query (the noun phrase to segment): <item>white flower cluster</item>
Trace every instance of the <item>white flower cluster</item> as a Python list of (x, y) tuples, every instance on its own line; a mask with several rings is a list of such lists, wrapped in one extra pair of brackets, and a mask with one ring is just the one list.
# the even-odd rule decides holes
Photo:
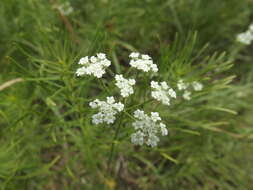
[(237, 41), (246, 45), (250, 45), (253, 40), (253, 24), (251, 24), (246, 32), (241, 33), (237, 35)]
[(131, 135), (131, 141), (133, 144), (140, 145), (147, 144), (148, 146), (155, 147), (159, 141), (158, 133), (161, 133), (162, 137), (168, 135), (168, 131), (165, 124), (161, 123), (162, 122), (158, 123), (161, 119), (158, 112), (151, 112), (151, 116), (148, 116), (148, 115), (144, 113), (144, 111), (138, 109), (134, 112), (134, 116), (137, 120), (132, 124), (136, 132)]
[(89, 58), (88, 56), (84, 57), (80, 59), (78, 64), (82, 65), (82, 67), (77, 69), (76, 73), (78, 77), (79, 76), (88, 75), (92, 75), (98, 78), (101, 78), (105, 73), (105, 69), (111, 65), (111, 61), (107, 59), (105, 54), (103, 53), (98, 53), (97, 56), (93, 56)]
[(135, 52), (134, 52), (129, 55), (130, 59), (131, 57), (130, 64), (131, 66), (139, 70), (141, 70), (145, 72), (153, 71), (154, 72), (158, 72), (158, 68), (156, 64), (153, 63), (153, 61), (149, 55), (146, 55)]
[(179, 89), (180, 91), (184, 90), (183, 94), (183, 98), (186, 100), (190, 100), (191, 98), (191, 94), (192, 94), (190, 90), (189, 91), (189, 87), (192, 87), (194, 91), (201, 91), (203, 88), (203, 84), (199, 83), (201, 82), (194, 81), (191, 83), (187, 83), (182, 80), (179, 80), (177, 84), (178, 91)]
[(69, 2), (65, 2), (65, 3), (58, 5), (54, 6), (54, 8), (58, 9), (60, 13), (66, 16), (70, 15), (73, 11), (73, 7), (71, 6)]
[(195, 91), (201, 91), (203, 88), (203, 84), (199, 82), (195, 81), (193, 83), (192, 81), (192, 86)]
[[(132, 124), (135, 130), (135, 131), (131, 136), (131, 141), (133, 144), (140, 145), (146, 144), (147, 145), (153, 147), (157, 146), (159, 139), (159, 135), (165, 136), (168, 135), (168, 131), (164, 123), (162, 123), (158, 112), (152, 112), (149, 116), (142, 110), (137, 109), (134, 113), (134, 118), (135, 120)], [(99, 111), (92, 116), (92, 123), (96, 125), (104, 123), (108, 124), (112, 124), (115, 122), (117, 114), (123, 111), (125, 105), (120, 102), (116, 102), (113, 96), (111, 96), (102, 101), (97, 99), (89, 103), (90, 107)], [(76, 70), (77, 76), (92, 75), (100, 79), (105, 73), (106, 68), (111, 65), (111, 61), (107, 59), (105, 54), (99, 53), (95, 56), (88, 57), (87, 56), (80, 59), (78, 64), (82, 66)], [(171, 99), (177, 97), (176, 93), (165, 81), (161, 82), (151, 81), (151, 96), (155, 99), (166, 105), (170, 105)], [(147, 72), (151, 71), (154, 72), (158, 72), (157, 64), (154, 64), (150, 56), (133, 52), (135, 53), (131, 53), (129, 57), (131, 58), (130, 65), (135, 68), (142, 71)], [(128, 79), (124, 78), (122, 74), (116, 74), (115, 77), (115, 85), (120, 89), (120, 93), (123, 98), (127, 97), (134, 93), (133, 87), (136, 83), (135, 79)], [(191, 91), (189, 90), (199, 91), (203, 89), (203, 85), (200, 83), (195, 81), (191, 83), (186, 83), (182, 80), (179, 80), (177, 84), (178, 90), (183, 91), (183, 98), (189, 100), (191, 99)]]
[(127, 97), (132, 94), (134, 93), (133, 87), (131, 86), (135, 85), (136, 81), (133, 79), (126, 79), (121, 75), (116, 75), (115, 78), (116, 82), (116, 86), (120, 89), (120, 92), (123, 97)]
[(166, 105), (170, 105), (170, 99), (172, 98), (176, 98), (176, 93), (173, 89), (169, 87), (167, 83), (165, 81), (160, 83), (160, 86), (158, 82), (152, 81), (151, 82), (151, 88), (155, 89), (151, 91), (151, 96), (155, 99), (162, 102), (162, 103)]
[(98, 113), (92, 116), (92, 123), (96, 125), (103, 123), (111, 124), (114, 123), (115, 119), (116, 119), (115, 115), (120, 112), (124, 109), (124, 104), (120, 103), (122, 102), (115, 103), (115, 101), (114, 97), (107, 97), (107, 101), (101, 101), (97, 99), (92, 102), (89, 103), (90, 107), (92, 108), (96, 108), (100, 111)]

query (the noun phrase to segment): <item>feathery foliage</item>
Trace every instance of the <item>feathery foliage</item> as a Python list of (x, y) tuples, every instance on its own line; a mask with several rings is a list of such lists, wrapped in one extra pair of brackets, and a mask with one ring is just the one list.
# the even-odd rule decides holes
[[(235, 41), (237, 34), (245, 31), (252, 21), (253, 11), (253, 2), (249, 0), (176, 0), (120, 0), (116, 1), (110, 0), (28, 0), (24, 1), (8, 0), (1, 0), (0, 11), (0, 63), (1, 67), (0, 88), (0, 188), (4, 190), (29, 189), (39, 190), (70, 189), (106, 190), (110, 189), (173, 190), (248, 190), (253, 188), (252, 158), (253, 124), (253, 66), (252, 45), (246, 46)], [(148, 111), (158, 111), (164, 122), (168, 127), (169, 135), (162, 138), (157, 147), (134, 146), (129, 139), (133, 129), (130, 125), (131, 117), (122, 117), (121, 122), (111, 126), (94, 126), (91, 122), (91, 117), (96, 112), (87, 105), (96, 98), (103, 99), (111, 94), (120, 94), (111, 73), (133, 76), (139, 79), (134, 94), (129, 100), (129, 114), (138, 108)], [(129, 69), (129, 54), (136, 51), (150, 55), (159, 68), (159, 74), (154, 76), (155, 81), (165, 81), (175, 88), (178, 80), (183, 79), (189, 82), (198, 81), (204, 84), (204, 90), (192, 95), (192, 99), (188, 101), (176, 99), (169, 107), (149, 100), (150, 96), (149, 91), (150, 78), (144, 73)], [(99, 52), (104, 52), (112, 62), (111, 70), (100, 80), (87, 76), (79, 78), (75, 74), (80, 57), (93, 55)], [(59, 6), (68, 1), (74, 12), (65, 12)], [(120, 126), (119, 132), (116, 125)]]

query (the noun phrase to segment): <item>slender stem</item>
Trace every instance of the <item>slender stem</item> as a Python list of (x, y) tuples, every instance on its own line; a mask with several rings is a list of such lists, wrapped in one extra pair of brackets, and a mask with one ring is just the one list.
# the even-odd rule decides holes
[(121, 125), (122, 121), (122, 113), (120, 116), (120, 120), (118, 126), (117, 126), (115, 134), (113, 140), (111, 147), (110, 154), (109, 156), (107, 166), (108, 164), (108, 170), (110, 170), (112, 161), (113, 160), (113, 156), (115, 149), (115, 141), (117, 140)]
[(135, 120), (135, 118), (127, 112), (125, 111), (123, 112), (130, 118), (134, 120)]
[[(55, 8), (54, 9), (58, 14), (60, 19), (64, 24), (71, 37), (75, 43), (80, 44), (80, 40), (75, 32), (73, 27), (69, 19), (58, 10), (60, 9)], [(53, 5), (57, 4), (56, 3), (56, 2), (57, 1), (53, 0), (48, 1)]]
[[(118, 138), (118, 136), (120, 129), (122, 121), (122, 117), (124, 112), (122, 114), (121, 112), (119, 119), (119, 123), (116, 129), (116, 130), (113, 140), (111, 147), (110, 154), (108, 160), (108, 169), (110, 170), (111, 163), (113, 158), (113, 156), (115, 149), (115, 142)], [(127, 98), (125, 98), (124, 100), (124, 104), (125, 106), (127, 102)]]
[(150, 99), (146, 101), (144, 101), (144, 102), (130, 107), (125, 109), (125, 110), (129, 110), (134, 108), (137, 107), (141, 106), (147, 103), (155, 101), (154, 99)]

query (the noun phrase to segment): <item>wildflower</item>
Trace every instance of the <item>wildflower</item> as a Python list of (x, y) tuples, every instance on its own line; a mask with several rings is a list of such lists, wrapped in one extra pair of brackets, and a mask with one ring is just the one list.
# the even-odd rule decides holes
[(203, 88), (203, 84), (199, 83), (201, 82), (193, 81), (195, 82), (192, 82), (193, 89), (196, 91), (201, 91)]
[(127, 97), (132, 94), (134, 93), (134, 91), (132, 86), (135, 85), (136, 81), (133, 79), (126, 79), (121, 75), (116, 75), (115, 78), (116, 82), (116, 86), (120, 89), (121, 96), (126, 97)]
[(190, 100), (191, 98), (191, 92), (187, 90), (183, 93), (183, 98), (186, 100)]
[(143, 70), (145, 72), (153, 71), (154, 72), (158, 72), (158, 68), (156, 64), (154, 64), (152, 59), (149, 55), (145, 55), (135, 52), (134, 52), (129, 55), (130, 59), (131, 57), (130, 65), (133, 67), (138, 69), (139, 70)]
[(73, 7), (71, 6), (69, 2), (66, 2), (60, 5), (55, 5), (54, 8), (58, 9), (58, 10), (61, 14), (66, 16), (70, 15), (73, 11)]
[(89, 58), (88, 56), (84, 57), (79, 60), (78, 64), (82, 65), (82, 67), (78, 68), (76, 72), (77, 76), (90, 75), (92, 75), (98, 78), (101, 78), (105, 73), (105, 69), (111, 65), (111, 61), (107, 59), (105, 54), (101, 53), (98, 53), (97, 56), (93, 56)]
[(248, 31), (247, 32), (238, 34), (237, 37), (237, 42), (238, 40), (241, 44), (242, 43), (246, 45), (250, 45), (253, 39), (253, 33)]
[(177, 86), (179, 90), (183, 90), (188, 89), (186, 88), (190, 85), (187, 83), (186, 83), (181, 79), (180, 79), (177, 84)]
[(136, 132), (131, 135), (131, 141), (133, 144), (140, 145), (147, 144), (148, 146), (155, 147), (159, 141), (158, 135), (159, 133), (163, 136), (164, 136), (168, 135), (168, 131), (165, 124), (161, 123), (162, 122), (158, 123), (161, 119), (158, 112), (151, 112), (151, 114), (149, 117), (148, 115), (144, 113), (144, 111), (138, 109), (134, 112), (134, 116), (137, 120), (132, 124)]
[(151, 96), (155, 99), (162, 102), (162, 103), (166, 105), (170, 105), (170, 98), (176, 98), (176, 92), (171, 88), (170, 88), (166, 82), (162, 82), (161, 81), (160, 86), (158, 82), (152, 81), (151, 82), (151, 88), (155, 89), (151, 91)]
[(90, 63), (89, 62), (89, 58), (87, 55), (86, 57), (82, 57), (79, 61), (78, 64), (83, 65)]
[(194, 81), (191, 83), (187, 83), (185, 82), (181, 79), (180, 79), (177, 84), (178, 89), (181, 91), (183, 91), (183, 97), (185, 100), (189, 100), (191, 99), (191, 95), (192, 93), (189, 88), (193, 88), (194, 91), (201, 91), (203, 88), (203, 84), (199, 83), (201, 82)]
[(253, 32), (253, 25), (252, 23), (249, 27), (249, 31)]
[(137, 52), (133, 52), (128, 56), (131, 58), (138, 58), (140, 54)]
[(122, 102), (115, 103), (115, 101), (114, 97), (107, 97), (107, 100), (105, 101), (101, 101), (97, 99), (92, 102), (89, 103), (90, 107), (95, 109), (96, 108), (100, 111), (96, 114), (92, 116), (92, 123), (96, 125), (103, 123), (111, 124), (114, 123), (115, 119), (116, 119), (115, 115), (120, 112), (124, 109), (124, 104), (120, 103)]
[(246, 45), (250, 45), (253, 40), (253, 24), (251, 24), (246, 32), (241, 33), (237, 35), (237, 41)]

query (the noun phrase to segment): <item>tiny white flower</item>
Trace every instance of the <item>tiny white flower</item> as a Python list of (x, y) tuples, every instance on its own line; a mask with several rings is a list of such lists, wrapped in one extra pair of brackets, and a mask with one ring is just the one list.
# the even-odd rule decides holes
[(180, 79), (177, 84), (177, 86), (179, 90), (183, 90), (188, 89), (186, 88), (190, 85), (187, 83), (186, 83), (181, 79)]
[(123, 111), (124, 107), (124, 103), (123, 105), (120, 101), (119, 103), (115, 103), (113, 107), (119, 112)]
[(143, 145), (144, 143), (144, 133), (140, 132), (142, 131), (137, 131), (137, 132), (132, 134), (131, 137), (131, 142), (136, 145)]
[[(191, 94), (192, 94), (190, 90), (192, 90), (193, 87), (194, 92), (195, 91), (201, 91), (203, 88), (203, 84), (199, 83), (201, 82), (193, 81), (192, 83), (188, 83), (184, 82), (182, 79), (178, 81), (177, 86), (179, 90), (183, 91), (183, 98), (186, 100), (190, 100), (191, 98)], [(191, 89), (188, 88), (192, 87)], [(172, 95), (173, 97), (173, 94)]]
[(158, 72), (158, 68), (156, 64), (151, 64), (153, 65), (150, 65), (151, 70), (154, 72)]
[(151, 86), (152, 90), (151, 92), (151, 96), (155, 99), (162, 102), (162, 103), (166, 105), (170, 105), (170, 99), (172, 98), (176, 98), (176, 92), (171, 88), (170, 88), (166, 82), (162, 82), (161, 81), (160, 86), (158, 82), (152, 81), (151, 82)]
[(161, 120), (161, 119), (158, 112), (151, 112), (151, 119), (155, 122)]
[(160, 82), (161, 86), (164, 90), (168, 90), (169, 88), (168, 84), (165, 82), (161, 82), (161, 84)]
[(145, 72), (153, 71), (154, 72), (158, 72), (158, 68), (156, 64), (154, 64), (152, 59), (149, 55), (145, 55), (134, 52), (129, 55), (130, 59), (131, 57), (130, 64), (131, 66), (139, 70), (141, 70)]
[(246, 45), (250, 45), (253, 40), (253, 24), (251, 24), (248, 29), (248, 30), (242, 33), (238, 34), (236, 40), (241, 43)]
[(173, 98), (176, 98), (176, 93), (171, 87), (168, 91), (169, 96)]
[(146, 143), (147, 145), (152, 147), (156, 147), (159, 141), (160, 141), (158, 137), (155, 135), (151, 134), (148, 138)]
[(238, 40), (241, 44), (242, 43), (246, 45), (250, 45), (253, 39), (253, 35), (249, 32), (245, 32), (247, 33), (242, 33), (237, 35), (237, 42)]
[(106, 59), (106, 54), (102, 53), (98, 53), (97, 56), (98, 58), (103, 60)]
[(193, 89), (196, 91), (201, 91), (203, 88), (203, 84), (199, 83), (201, 82), (193, 81), (195, 82), (192, 82)]
[(91, 56), (90, 60), (92, 63), (96, 63), (97, 62), (97, 58), (95, 56)]
[(131, 58), (138, 58), (140, 54), (136, 52), (132, 52), (129, 56)]
[(107, 103), (110, 104), (114, 104), (115, 102), (115, 101), (114, 97), (110, 96), (112, 97), (107, 97)]
[(79, 61), (78, 64), (83, 65), (87, 64), (89, 61), (89, 59), (87, 55), (86, 57), (82, 57)]
[(152, 58), (148, 55), (141, 55), (141, 58), (144, 60), (150, 60)]
[(249, 27), (249, 29), (252, 33), (253, 31), (253, 25), (252, 23)]
[(74, 10), (70, 3), (68, 2), (58, 5), (53, 6), (53, 8), (59, 9), (57, 10), (62, 14), (66, 16), (70, 15), (73, 11)]
[(100, 100), (97, 99), (95, 100), (94, 101), (89, 103), (89, 106), (92, 108), (97, 108), (98, 106), (97, 102)]
[(134, 113), (134, 117), (139, 118), (146, 116), (145, 115), (144, 111), (142, 110), (137, 109)]
[(162, 136), (167, 136), (168, 135), (168, 131), (165, 124), (161, 123), (160, 122), (160, 127)]
[(96, 107), (99, 111), (98, 113), (93, 115), (92, 118), (92, 123), (96, 125), (103, 123), (111, 124), (114, 123), (115, 119), (116, 119), (115, 115), (120, 112), (123, 111), (124, 107), (124, 104), (120, 103), (122, 102), (115, 103), (115, 101), (114, 97), (107, 97), (107, 100), (105, 101), (101, 101), (97, 99), (92, 102), (89, 103), (89, 106), (94, 109), (96, 109)]
[(86, 69), (83, 67), (79, 68), (78, 68), (76, 72), (77, 77), (78, 76), (81, 76), (85, 74), (86, 73)]
[(88, 56), (84, 57), (79, 60), (78, 64), (82, 65), (82, 67), (77, 69), (76, 73), (78, 77), (79, 76), (88, 75), (92, 75), (98, 78), (101, 78), (105, 73), (105, 69), (111, 65), (111, 61), (107, 59), (105, 54), (101, 53), (98, 53), (97, 56), (93, 56), (89, 58)]
[(190, 100), (191, 98), (191, 92), (187, 90), (186, 90), (183, 95), (183, 98), (186, 100)]
[(151, 112), (151, 116), (149, 116), (142, 110), (137, 109), (134, 113), (134, 118), (135, 116), (136, 121), (132, 124), (136, 132), (131, 135), (131, 142), (134, 144), (139, 145), (143, 145), (144, 143), (149, 146), (153, 147), (157, 146), (157, 144), (159, 141), (158, 134), (160, 134), (163, 136), (169, 135), (166, 126), (162, 123), (158, 123), (161, 119), (158, 112)]
[(155, 81), (151, 81), (151, 87), (157, 89), (155, 88), (159, 88), (159, 83)]
[(132, 94), (134, 93), (133, 87), (131, 86), (135, 85), (136, 81), (133, 79), (126, 79), (121, 75), (116, 75), (115, 78), (116, 82), (116, 86), (120, 89), (121, 95), (121, 96), (126, 97), (127, 97)]

